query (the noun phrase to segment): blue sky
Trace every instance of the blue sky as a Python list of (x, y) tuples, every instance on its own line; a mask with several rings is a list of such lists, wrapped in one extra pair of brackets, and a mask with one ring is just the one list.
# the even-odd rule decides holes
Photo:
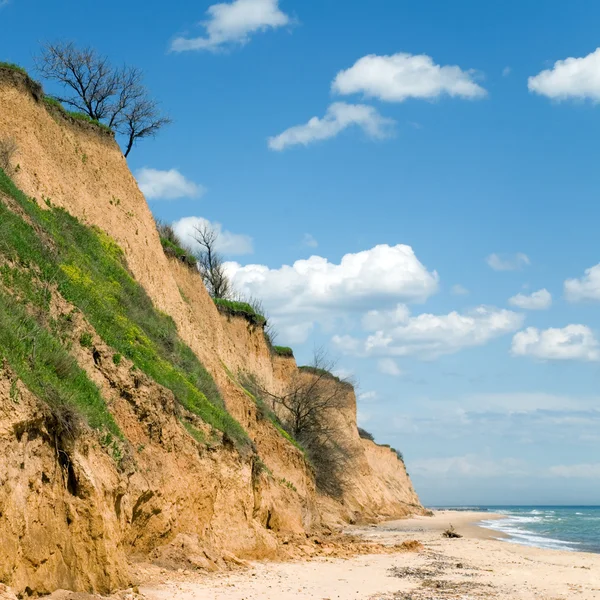
[(358, 378), (360, 423), (382, 441), (402, 450), (417, 488), (425, 503), (600, 503), (600, 346), (600, 277), (598, 235), (600, 56), (599, 3), (520, 0), (499, 3), (300, 0), (236, 0), (211, 8), (211, 2), (105, 1), (93, 16), (87, 3), (69, 3), (68, 9), (35, 0), (11, 0), (0, 7), (0, 59), (30, 67), (40, 40), (69, 39), (144, 69), (149, 87), (175, 122), (157, 138), (136, 146), (129, 159), (155, 214), (186, 232), (197, 217), (222, 225), (222, 241), (238, 290), (261, 297), (281, 332), (277, 342), (294, 346), (299, 362), (309, 361), (314, 346), (325, 345), (339, 360), (337, 368)]

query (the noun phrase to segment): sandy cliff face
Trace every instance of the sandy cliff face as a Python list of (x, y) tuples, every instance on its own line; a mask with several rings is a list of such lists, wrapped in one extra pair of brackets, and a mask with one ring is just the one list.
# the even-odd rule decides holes
[[(173, 394), (148, 378), (134, 378), (126, 361), (117, 367), (110, 359), (114, 352), (95, 334), (94, 347), (107, 360), (95, 361), (88, 350), (72, 343), (77, 362), (97, 385), (128, 442), (128, 452), (116, 462), (89, 433), (78, 439), (66, 463), (62, 461), (45, 420), (44, 405), (16, 379), (8, 364), (0, 365), (0, 488), (0, 580), (22, 593), (39, 593), (61, 588), (106, 592), (129, 583), (126, 556), (144, 556), (168, 564), (185, 556), (192, 566), (208, 568), (223, 566), (232, 554), (242, 557), (272, 557), (278, 553), (278, 532), (300, 533), (318, 527), (361, 519), (404, 515), (421, 509), (403, 464), (390, 450), (359, 438), (356, 427), (356, 398), (349, 388), (345, 409), (337, 416), (358, 458), (349, 490), (340, 503), (318, 497), (311, 471), (302, 453), (277, 432), (271, 423), (258, 417), (255, 404), (236, 381), (238, 372), (251, 373), (275, 394), (282, 391), (297, 371), (294, 359), (272, 357), (261, 330), (238, 318), (225, 317), (218, 312), (196, 272), (164, 255), (150, 211), (114, 139), (87, 125), (69, 121), (47, 109), (22, 75), (0, 69), (0, 137), (12, 136), (18, 144), (16, 184), (29, 195), (64, 208), (90, 226), (101, 228), (123, 248), (131, 274), (146, 290), (156, 307), (173, 317), (180, 335), (214, 377), (229, 411), (247, 431), (268, 471), (258, 469), (254, 457), (241, 455), (229, 444), (200, 445), (182, 427)], [(55, 291), (55, 303), (62, 311), (72, 310)], [(74, 343), (84, 319), (80, 314), (72, 334)]]

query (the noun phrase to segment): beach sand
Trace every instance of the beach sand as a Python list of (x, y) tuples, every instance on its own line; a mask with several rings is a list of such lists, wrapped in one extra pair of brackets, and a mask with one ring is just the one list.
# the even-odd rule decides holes
[[(366, 555), (345, 559), (318, 558), (310, 561), (281, 563), (269, 562), (252, 563), (249, 569), (231, 573), (204, 575), (197, 574), (179, 575), (164, 574), (153, 585), (141, 586), (141, 591), (151, 600), (351, 600), (432, 600), (455, 599), (470, 600), (484, 598), (504, 600), (600, 600), (600, 555), (532, 548), (498, 540), (499, 533), (476, 526), (477, 522), (502, 516), (485, 513), (439, 511), (432, 517), (419, 517), (364, 527), (352, 527), (348, 532), (381, 543), (393, 545), (406, 540), (419, 540), (425, 548), (421, 551), (390, 554)], [(441, 534), (451, 523), (464, 538), (447, 540)]]

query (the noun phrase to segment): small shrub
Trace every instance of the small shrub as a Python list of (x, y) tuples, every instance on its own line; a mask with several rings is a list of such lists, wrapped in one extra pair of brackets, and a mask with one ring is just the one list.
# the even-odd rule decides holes
[(65, 399), (55, 388), (50, 387), (45, 389), (44, 399), (48, 407), (48, 412), (46, 416), (46, 427), (48, 431), (54, 438), (58, 448), (63, 449), (70, 447), (80, 435), (83, 429), (83, 418), (79, 410), (72, 404)]
[(273, 350), (274, 354), (278, 356), (292, 358), (294, 357), (294, 354), (292, 348), (288, 347), (280, 346), (273, 346), (272, 350)]
[(444, 531), (442, 535), (446, 538), (457, 539), (455, 538), (460, 538), (464, 537), (461, 534), (457, 533), (453, 525), (450, 524), (449, 528)]
[(405, 462), (404, 459), (402, 452), (394, 448), (391, 448), (391, 451), (396, 454), (397, 458), (403, 463)]
[(170, 239), (161, 237), (160, 239), (163, 250), (166, 255), (177, 259), (190, 267), (197, 268), (197, 259), (190, 251), (172, 242)]
[(156, 226), (161, 240), (165, 240), (176, 246), (183, 246), (181, 239), (177, 235), (173, 229), (172, 225), (159, 220), (156, 220)]
[(120, 353), (116, 353), (114, 354), (113, 355), (112, 360), (115, 365), (118, 366), (121, 364), (122, 360), (122, 356)]
[(12, 168), (12, 160), (14, 156), (18, 149), (16, 142), (13, 137), (6, 137), (0, 139), (0, 168), (7, 172), (10, 172)]
[(56, 347), (43, 357), (43, 361), (50, 367), (53, 369), (59, 379), (66, 379), (72, 376), (75, 371), (75, 360), (60, 347)]
[(375, 440), (373, 435), (364, 429), (360, 427), (358, 427), (358, 433), (360, 437), (360, 438), (369, 440), (370, 441), (374, 442)]
[(87, 348), (91, 348), (93, 343), (93, 341), (92, 334), (88, 332), (85, 332), (80, 335), (79, 342), (82, 347)]

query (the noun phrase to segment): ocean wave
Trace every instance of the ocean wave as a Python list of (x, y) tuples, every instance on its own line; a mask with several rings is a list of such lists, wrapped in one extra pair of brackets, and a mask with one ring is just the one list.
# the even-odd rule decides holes
[(505, 541), (511, 543), (523, 545), (531, 547), (571, 551), (575, 550), (574, 546), (579, 546), (581, 542), (571, 542), (551, 537), (546, 537), (520, 526), (526, 523), (538, 523), (544, 520), (539, 517), (512, 516), (501, 520), (486, 520), (481, 522), (480, 526), (508, 536), (507, 538), (499, 538)]

